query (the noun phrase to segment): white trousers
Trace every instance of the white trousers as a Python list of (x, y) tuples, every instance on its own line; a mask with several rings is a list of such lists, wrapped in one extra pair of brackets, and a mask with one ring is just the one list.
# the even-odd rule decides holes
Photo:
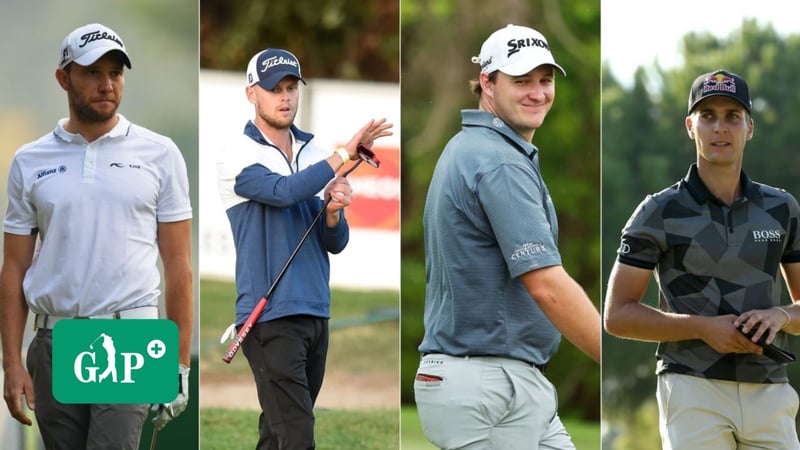
[(456, 357), (438, 354), (428, 354), (421, 359), (414, 385), (415, 399), (424, 434), (433, 444), (442, 449), (497, 450), (576, 449), (557, 414), (557, 397), (555, 388), (539, 369), (521, 361), (497, 357)]
[(666, 373), (658, 376), (657, 396), (659, 408), (659, 425), (663, 450), (734, 450), (767, 449), (795, 450), (800, 449), (795, 421), (798, 409), (798, 395), (788, 383), (773, 384), (745, 383), (709, 379), (681, 374)]

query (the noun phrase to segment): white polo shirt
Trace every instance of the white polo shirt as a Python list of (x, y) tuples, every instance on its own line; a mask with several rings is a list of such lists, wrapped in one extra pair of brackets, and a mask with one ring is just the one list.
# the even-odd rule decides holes
[(118, 124), (105, 135), (89, 144), (82, 136), (64, 131), (62, 118), (53, 132), (20, 148), (16, 153), (9, 172), (8, 185), (9, 202), (4, 222), (4, 231), (11, 234), (30, 235), (38, 231), (39, 239), (33, 261), (24, 278), (23, 290), (32, 312), (62, 316), (93, 316), (158, 303), (160, 278), (158, 267), (157, 223), (181, 221), (192, 217), (186, 166), (182, 155), (172, 140), (136, 125), (120, 115)]

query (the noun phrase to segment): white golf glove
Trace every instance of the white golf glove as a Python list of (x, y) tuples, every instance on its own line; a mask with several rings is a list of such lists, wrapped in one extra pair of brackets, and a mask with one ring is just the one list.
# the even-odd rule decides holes
[(171, 403), (155, 404), (151, 407), (151, 411), (155, 411), (156, 415), (152, 421), (156, 430), (161, 430), (166, 424), (185, 410), (189, 397), (189, 376), (190, 368), (179, 363), (179, 384), (178, 395)]

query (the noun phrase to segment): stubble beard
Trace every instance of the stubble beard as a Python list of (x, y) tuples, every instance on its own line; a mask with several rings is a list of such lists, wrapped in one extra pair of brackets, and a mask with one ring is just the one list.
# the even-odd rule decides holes
[(92, 107), (90, 103), (85, 103), (78, 100), (78, 94), (71, 89), (70, 90), (69, 100), (71, 109), (75, 115), (78, 121), (86, 123), (101, 123), (106, 122), (114, 118), (116, 115), (119, 104), (118, 100), (114, 102), (115, 106), (110, 112), (102, 112)]
[(260, 118), (270, 127), (279, 130), (285, 130), (290, 128), (293, 123), (297, 113), (296, 109), (289, 119), (282, 119), (271, 116), (265, 113), (259, 113)]

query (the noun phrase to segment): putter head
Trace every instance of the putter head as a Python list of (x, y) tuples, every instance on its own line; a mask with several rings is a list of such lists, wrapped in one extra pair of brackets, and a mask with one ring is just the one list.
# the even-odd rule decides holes
[(379, 168), (380, 162), (373, 151), (361, 144), (358, 144), (357, 148), (357, 152), (360, 159), (375, 168)]

